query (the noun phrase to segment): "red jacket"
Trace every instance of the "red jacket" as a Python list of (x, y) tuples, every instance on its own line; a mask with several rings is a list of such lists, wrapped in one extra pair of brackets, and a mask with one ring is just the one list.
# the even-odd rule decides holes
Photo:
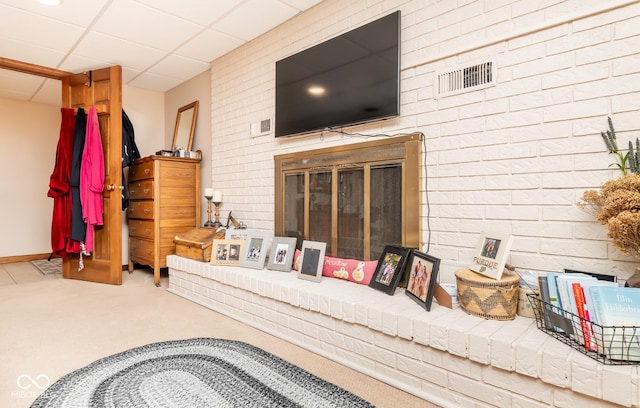
[(73, 109), (65, 108), (61, 108), (61, 123), (60, 134), (57, 146), (55, 166), (50, 177), (48, 196), (53, 198), (53, 210), (51, 236), (52, 253), (59, 256), (67, 256), (66, 247), (67, 242), (70, 238), (71, 215), (70, 174), (72, 159), (74, 129), (75, 123), (75, 115)]

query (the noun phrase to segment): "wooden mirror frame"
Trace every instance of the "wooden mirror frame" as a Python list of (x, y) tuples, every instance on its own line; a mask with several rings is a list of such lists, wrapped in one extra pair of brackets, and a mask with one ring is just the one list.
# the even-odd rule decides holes
[(180, 108), (178, 108), (173, 140), (171, 150), (174, 151), (180, 147), (188, 151), (191, 151), (192, 147), (195, 128), (198, 110), (199, 101), (197, 100)]

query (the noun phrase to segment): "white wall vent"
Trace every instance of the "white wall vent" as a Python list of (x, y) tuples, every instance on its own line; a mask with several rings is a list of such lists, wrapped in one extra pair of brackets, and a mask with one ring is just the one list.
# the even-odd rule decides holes
[(436, 96), (445, 96), (452, 95), (474, 90), (482, 89), (490, 86), (494, 86), (496, 82), (496, 66), (495, 61), (491, 60), (480, 63), (438, 73), (436, 76), (436, 82), (435, 86), (436, 92)]

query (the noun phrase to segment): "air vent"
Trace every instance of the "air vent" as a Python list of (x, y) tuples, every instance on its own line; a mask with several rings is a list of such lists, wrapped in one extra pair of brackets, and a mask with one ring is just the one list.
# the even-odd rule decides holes
[(267, 120), (262, 120), (260, 123), (260, 127), (261, 133), (267, 133), (271, 131), (271, 123), (270, 119), (265, 119)]
[(436, 77), (436, 86), (437, 96), (445, 96), (457, 94), (468, 91), (481, 89), (495, 85), (496, 75), (494, 61), (488, 61), (473, 65), (461, 68), (439, 73)]
[(253, 137), (269, 134), (271, 131), (271, 119), (266, 119), (258, 122), (254, 122), (250, 124), (250, 136)]

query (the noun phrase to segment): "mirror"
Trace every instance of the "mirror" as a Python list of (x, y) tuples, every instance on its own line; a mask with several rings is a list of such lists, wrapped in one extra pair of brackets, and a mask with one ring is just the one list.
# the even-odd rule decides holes
[(197, 100), (178, 109), (173, 141), (171, 150), (174, 151), (179, 148), (183, 148), (184, 150), (191, 151), (198, 110), (198, 102)]

